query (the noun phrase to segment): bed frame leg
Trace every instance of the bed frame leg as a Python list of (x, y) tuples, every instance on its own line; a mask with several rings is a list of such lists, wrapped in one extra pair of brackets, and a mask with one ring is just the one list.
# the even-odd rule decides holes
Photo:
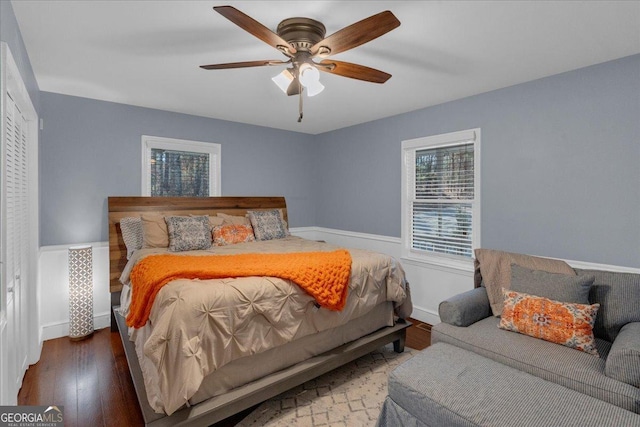
[(406, 338), (406, 330), (402, 330), (402, 336), (397, 340), (393, 342), (394, 350), (397, 353), (403, 353), (404, 351), (405, 344)]

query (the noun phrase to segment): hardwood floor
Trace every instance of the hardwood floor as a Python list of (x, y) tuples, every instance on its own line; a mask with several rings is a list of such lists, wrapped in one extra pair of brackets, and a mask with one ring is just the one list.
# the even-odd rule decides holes
[(44, 342), (40, 361), (27, 369), (18, 398), (19, 405), (64, 405), (65, 426), (90, 426), (143, 426), (143, 420), (129, 371), (121, 340), (118, 333), (111, 333), (109, 327), (97, 331), (88, 340), (73, 342), (65, 337)]
[[(119, 334), (107, 328), (96, 331), (88, 340), (73, 342), (65, 337), (44, 342), (40, 361), (27, 370), (18, 398), (18, 405), (64, 405), (65, 427), (80, 427), (143, 426), (143, 420), (133, 385)], [(430, 325), (411, 319), (413, 324), (407, 331), (406, 346), (420, 350), (430, 345)], [(252, 410), (249, 410), (216, 424), (215, 427), (232, 427)]]

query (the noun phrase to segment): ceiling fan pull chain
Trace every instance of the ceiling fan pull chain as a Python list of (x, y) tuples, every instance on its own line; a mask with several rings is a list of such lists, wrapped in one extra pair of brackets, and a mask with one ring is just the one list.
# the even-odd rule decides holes
[(303, 89), (304, 88), (300, 87), (299, 94), (299, 114), (298, 123), (300, 123), (302, 121), (303, 117)]

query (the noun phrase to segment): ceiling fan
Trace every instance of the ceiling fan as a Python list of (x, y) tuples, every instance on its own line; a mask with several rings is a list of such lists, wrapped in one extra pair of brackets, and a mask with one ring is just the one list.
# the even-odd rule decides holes
[[(357, 64), (325, 58), (359, 46), (383, 35), (399, 26), (401, 22), (388, 10), (369, 17), (344, 28), (325, 38), (326, 28), (322, 23), (314, 19), (299, 17), (289, 18), (280, 22), (275, 33), (265, 26), (232, 6), (218, 6), (213, 9), (238, 26), (281, 52), (289, 59), (285, 60), (263, 60), (205, 65), (200, 67), (209, 70), (266, 66), (291, 65), (272, 80), (288, 95), (300, 95), (298, 123), (302, 121), (302, 93), (306, 90), (308, 96), (313, 96), (325, 89), (319, 80), (319, 71), (374, 83), (384, 83), (392, 76), (388, 73), (372, 68)], [(315, 58), (322, 59), (316, 63)]]

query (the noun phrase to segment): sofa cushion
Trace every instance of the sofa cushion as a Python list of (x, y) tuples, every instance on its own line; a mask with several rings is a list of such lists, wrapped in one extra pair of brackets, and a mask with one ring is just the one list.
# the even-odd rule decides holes
[(378, 423), (378, 427), (403, 425), (450, 426), (492, 426), (496, 427), (529, 426), (640, 426), (640, 416), (597, 399), (577, 392), (454, 346), (438, 342), (400, 365), (391, 372), (388, 384), (389, 396), (385, 403)]
[(621, 328), (629, 322), (640, 322), (640, 278), (640, 274), (613, 272), (609, 271), (576, 269), (577, 275), (593, 275), (595, 279), (590, 291), (589, 303), (599, 303), (601, 307), (596, 318), (594, 329), (595, 336), (613, 342)]
[(475, 287), (482, 285), (486, 287), (492, 311), (494, 316), (500, 316), (503, 306), (503, 301), (502, 288), (510, 289), (511, 275), (511, 264), (514, 263), (532, 269), (575, 276), (576, 274), (568, 264), (561, 260), (552, 259), (488, 249), (475, 249), (475, 272), (474, 277)]
[(431, 339), (432, 343), (445, 342), (477, 353), (488, 358), (580, 392), (584, 393), (640, 414), (640, 389), (606, 376), (605, 371), (605, 362), (612, 344), (596, 337), (596, 347), (601, 357), (597, 358), (585, 353), (545, 341), (499, 329), (497, 326), (500, 319), (489, 317), (466, 327), (458, 327), (442, 323), (433, 326)]
[(605, 365), (605, 374), (610, 377), (634, 386), (640, 388), (640, 322), (634, 322), (626, 325), (622, 328), (614, 341)]
[(593, 326), (599, 304), (591, 305), (559, 302), (546, 298), (509, 290), (504, 290), (505, 302), (499, 326), (502, 329), (523, 334), (579, 350), (598, 357), (593, 332)]
[(589, 304), (589, 291), (595, 279), (592, 275), (573, 276), (565, 274), (552, 273), (540, 270), (533, 270), (511, 263), (511, 290), (547, 298), (552, 300), (570, 303)]

